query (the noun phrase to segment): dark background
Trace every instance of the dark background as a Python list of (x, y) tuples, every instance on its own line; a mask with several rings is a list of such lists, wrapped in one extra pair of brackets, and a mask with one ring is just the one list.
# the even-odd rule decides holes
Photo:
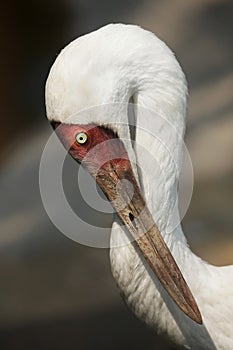
[[(188, 78), (190, 93), (186, 142), (193, 161), (195, 184), (192, 202), (184, 220), (183, 225), (192, 249), (208, 262), (220, 265), (233, 263), (232, 199), (233, 195), (233, 72), (232, 68), (233, 2), (221, 0), (199, 0), (191, 2), (184, 0), (130, 0), (124, 1), (102, 0), (98, 1), (52, 0), (12, 1), (1, 3), (0, 20), (1, 52), (0, 61), (1, 131), (0, 138), (0, 194), (1, 198), (0, 227), (0, 349), (103, 349), (172, 349), (132, 315), (121, 300), (110, 271), (107, 249), (96, 249), (79, 245), (66, 238), (52, 225), (43, 208), (39, 194), (38, 171), (41, 153), (51, 130), (46, 120), (44, 104), (44, 86), (49, 69), (60, 50), (74, 38), (110, 22), (122, 22), (138, 24), (154, 32), (174, 50)], [(68, 159), (67, 166), (70, 179), (75, 171), (75, 165)], [(71, 180), (70, 189), (73, 194), (73, 185)], [(77, 206), (81, 203), (77, 197)]]

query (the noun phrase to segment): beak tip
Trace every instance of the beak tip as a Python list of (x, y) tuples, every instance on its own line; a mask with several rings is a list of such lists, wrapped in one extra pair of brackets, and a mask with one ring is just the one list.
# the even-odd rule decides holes
[(200, 312), (198, 309), (198, 311), (195, 315), (194, 321), (199, 324), (202, 325), (203, 323), (202, 317)]
[[(192, 303), (191, 305), (193, 306), (189, 306), (189, 310), (188, 313), (186, 308), (186, 313), (184, 309), (183, 310), (188, 317), (192, 319), (192, 320), (198, 324), (203, 324), (203, 322), (201, 314), (196, 302), (193, 298), (192, 294), (191, 296), (193, 300), (192, 299)], [(191, 311), (190, 309), (191, 307)]]

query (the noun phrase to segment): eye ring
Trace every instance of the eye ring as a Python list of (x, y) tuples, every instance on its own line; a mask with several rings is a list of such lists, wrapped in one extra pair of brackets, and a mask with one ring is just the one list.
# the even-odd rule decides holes
[(86, 143), (88, 139), (88, 137), (86, 133), (84, 132), (79, 132), (75, 137), (75, 139), (77, 143), (82, 145)]

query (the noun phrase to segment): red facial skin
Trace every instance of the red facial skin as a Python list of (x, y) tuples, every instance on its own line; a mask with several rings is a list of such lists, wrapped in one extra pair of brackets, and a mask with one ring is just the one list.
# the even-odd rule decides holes
[[(80, 162), (96, 180), (110, 201), (114, 201), (119, 195), (120, 188), (116, 188), (120, 180), (124, 179), (129, 181), (134, 186), (134, 200), (141, 193), (135, 179), (127, 152), (123, 143), (113, 131), (105, 127), (92, 124), (85, 125), (69, 124), (54, 122), (51, 123), (62, 143), (76, 161)], [(87, 141), (83, 144), (79, 144), (76, 140), (76, 135), (81, 132), (85, 132), (87, 135)], [(122, 194), (127, 195), (128, 189), (127, 190), (128, 183), (125, 183), (122, 189)], [(144, 205), (144, 200), (142, 204)]]
[[(118, 178), (125, 178), (126, 173), (131, 169), (131, 167), (127, 152), (123, 143), (113, 131), (107, 128), (93, 124), (83, 125), (52, 122), (53, 127), (62, 143), (74, 159), (81, 163), (94, 176), (96, 176), (100, 169), (107, 171), (109, 171), (109, 161), (118, 174)], [(79, 144), (76, 140), (76, 135), (81, 132), (87, 133), (87, 141), (83, 144)]]

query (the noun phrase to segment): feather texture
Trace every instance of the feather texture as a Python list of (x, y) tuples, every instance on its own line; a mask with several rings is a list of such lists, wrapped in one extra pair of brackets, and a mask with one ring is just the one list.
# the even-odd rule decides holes
[[(60, 53), (51, 69), (46, 85), (46, 104), (48, 119), (62, 122), (67, 121), (74, 123), (92, 123), (108, 126), (115, 130), (123, 141), (130, 138), (127, 103), (133, 98), (136, 124), (135, 145), (127, 144), (128, 156), (144, 170), (138, 176), (147, 204), (166, 242), (185, 278), (198, 304), (204, 321), (203, 325), (198, 325), (181, 312), (164, 290), (133, 243), (121, 246), (121, 237), (127, 234), (117, 221), (114, 222), (111, 240), (112, 247), (110, 254), (113, 275), (126, 301), (136, 315), (159, 333), (166, 336), (179, 346), (188, 349), (207, 349), (233, 350), (233, 338), (232, 334), (233, 324), (232, 312), (233, 304), (233, 267), (216, 267), (208, 264), (192, 253), (188, 246), (180, 224), (171, 230), (173, 219), (179, 215), (175, 206), (182, 152), (182, 143), (185, 127), (187, 88), (186, 80), (181, 68), (170, 49), (153, 34), (133, 25), (111, 24), (77, 39), (70, 44)], [(109, 103), (112, 108), (97, 109), (92, 106), (108, 106)], [(147, 159), (147, 152), (153, 155), (154, 163)], [(136, 165), (133, 171), (138, 172)]]

